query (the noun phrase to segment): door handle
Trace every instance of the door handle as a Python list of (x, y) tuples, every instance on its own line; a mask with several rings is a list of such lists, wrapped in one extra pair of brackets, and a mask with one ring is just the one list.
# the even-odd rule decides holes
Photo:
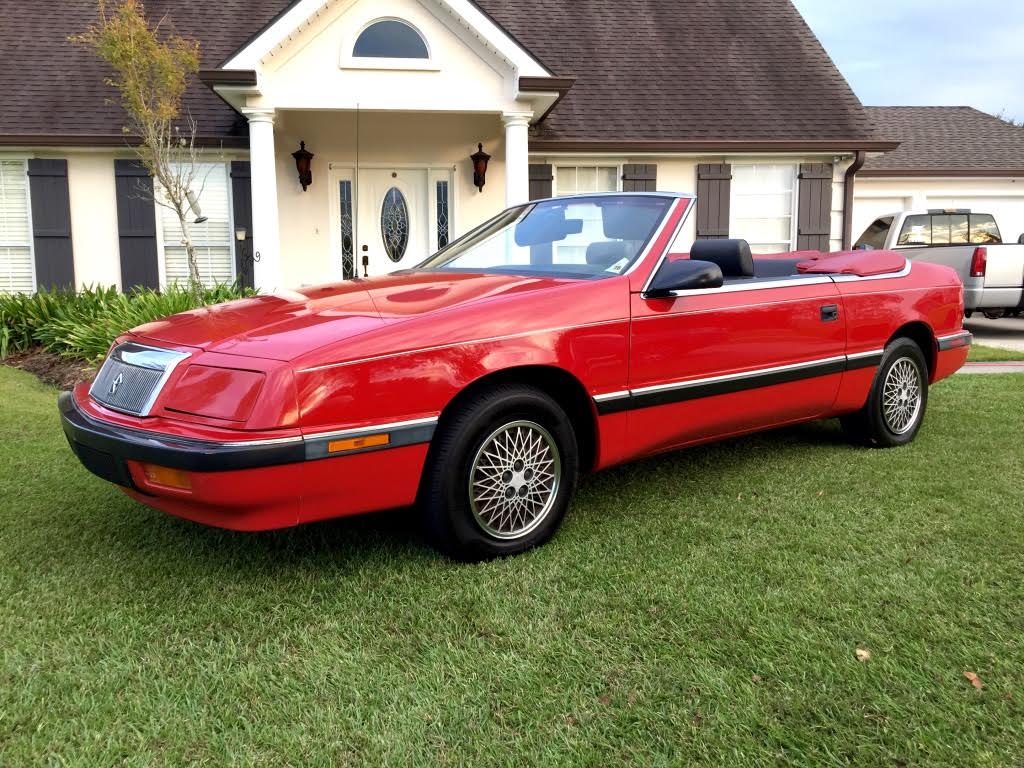
[(820, 309), (820, 318), (822, 322), (832, 322), (838, 320), (839, 316), (839, 309), (837, 304), (830, 304), (828, 305), (823, 305)]

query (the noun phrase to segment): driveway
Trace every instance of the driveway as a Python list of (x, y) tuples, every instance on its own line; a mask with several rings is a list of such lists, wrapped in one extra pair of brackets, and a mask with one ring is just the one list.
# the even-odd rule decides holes
[(974, 334), (974, 343), (985, 346), (1024, 352), (1024, 318), (989, 320), (979, 316), (964, 320), (964, 327)]

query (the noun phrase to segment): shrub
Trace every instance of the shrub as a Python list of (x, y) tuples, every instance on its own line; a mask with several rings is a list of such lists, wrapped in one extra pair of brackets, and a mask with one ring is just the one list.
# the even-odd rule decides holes
[[(66, 356), (92, 361), (102, 358), (117, 335), (136, 326), (195, 308), (198, 304), (186, 288), (173, 286), (161, 292), (148, 289), (136, 289), (123, 295), (114, 288), (88, 287), (78, 292), (42, 291), (32, 295), (22, 294), (0, 295), (0, 357), (35, 346)], [(253, 295), (253, 291), (230, 285), (220, 285), (204, 290), (202, 306)]]

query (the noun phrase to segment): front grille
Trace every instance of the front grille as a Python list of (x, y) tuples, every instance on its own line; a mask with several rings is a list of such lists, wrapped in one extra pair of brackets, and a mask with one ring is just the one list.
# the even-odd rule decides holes
[(115, 348), (103, 364), (90, 390), (90, 396), (95, 400), (112, 409), (140, 416), (147, 416), (160, 390), (174, 368), (188, 354), (126, 342)]

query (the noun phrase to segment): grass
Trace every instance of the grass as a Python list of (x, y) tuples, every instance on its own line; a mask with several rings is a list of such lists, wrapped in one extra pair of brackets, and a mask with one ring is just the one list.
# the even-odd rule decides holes
[[(833, 423), (816, 423), (664, 456), (587, 478), (560, 534), (548, 546), (517, 559), (460, 567), (436, 556), (409, 533), (408, 513), (392, 513), (262, 535), (233, 534), (195, 526), (139, 506), (77, 466), (59, 430), (54, 393), (21, 371), (0, 371), (0, 765), (108, 766), (193, 765), (314, 766), (373, 765), (1019, 765), (1024, 749), (1024, 480), (1022, 378), (961, 375), (934, 388), (925, 428), (914, 445), (888, 452), (848, 448)], [(962, 674), (975, 671), (986, 687), (976, 691)], [(870, 661), (856, 661), (857, 648), (870, 649)]]
[(973, 362), (1018, 361), (1024, 361), (1024, 352), (973, 344), (970, 349), (968, 357), (968, 361)]

